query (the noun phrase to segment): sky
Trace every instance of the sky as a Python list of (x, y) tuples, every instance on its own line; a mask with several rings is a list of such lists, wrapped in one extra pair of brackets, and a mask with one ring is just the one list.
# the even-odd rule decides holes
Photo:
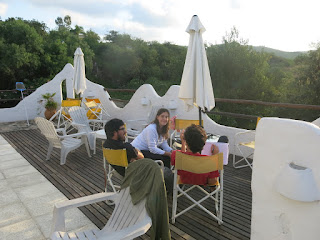
[(313, 43), (320, 42), (319, 20), (318, 13), (320, 6), (320, 0), (207, 0), (76, 0), (0, 0), (0, 16), (2, 21), (10, 17), (19, 17), (29, 21), (33, 19), (46, 24), (50, 30), (56, 29), (55, 19), (67, 15), (71, 16), (72, 28), (76, 25), (82, 26), (86, 30), (92, 30), (102, 37), (111, 30), (129, 34), (133, 37), (140, 38), (146, 41), (170, 42), (174, 44), (188, 46), (189, 36), (185, 31), (193, 15), (197, 15), (206, 29), (203, 35), (203, 41), (212, 44), (222, 44), (222, 38), (235, 26), (238, 30), (241, 38), (247, 40), (250, 45), (268, 47), (284, 51), (306, 51), (314, 49)]

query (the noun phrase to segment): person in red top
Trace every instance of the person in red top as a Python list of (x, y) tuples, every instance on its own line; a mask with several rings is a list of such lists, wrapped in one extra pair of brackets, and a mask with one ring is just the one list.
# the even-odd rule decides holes
[[(207, 137), (204, 129), (200, 126), (193, 124), (187, 128), (184, 132), (181, 132), (180, 136), (182, 144), (181, 151), (182, 153), (195, 156), (206, 156), (200, 154), (206, 142)], [(217, 171), (201, 174), (192, 173), (187, 171), (179, 170), (178, 174), (180, 177), (180, 181), (185, 184), (204, 185), (214, 185), (217, 181), (217, 177), (219, 177), (219, 172)], [(175, 165), (175, 158), (177, 149), (171, 153), (171, 165)], [(215, 152), (217, 151), (212, 151)]]

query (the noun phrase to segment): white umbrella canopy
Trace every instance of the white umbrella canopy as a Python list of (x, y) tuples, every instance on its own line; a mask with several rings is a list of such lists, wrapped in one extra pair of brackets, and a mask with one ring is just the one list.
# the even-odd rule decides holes
[(84, 55), (80, 47), (78, 47), (75, 52), (74, 55), (74, 74), (73, 78), (74, 82), (74, 90), (76, 94), (79, 94), (84, 92), (86, 88), (86, 84), (85, 69)]
[(185, 101), (187, 107), (187, 111), (191, 110), (194, 105), (198, 107), (200, 112), (201, 108), (203, 111), (207, 110), (209, 111), (215, 107), (215, 103), (211, 79), (207, 58), (206, 53), (203, 42), (202, 34), (205, 30), (197, 15), (194, 15), (191, 20), (186, 30), (190, 35), (189, 44), (186, 57), (184, 68), (180, 85), (179, 98)]

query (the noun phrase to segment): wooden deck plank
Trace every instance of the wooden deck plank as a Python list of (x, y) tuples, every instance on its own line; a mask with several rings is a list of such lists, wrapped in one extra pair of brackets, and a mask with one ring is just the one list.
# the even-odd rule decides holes
[[(38, 130), (29, 130), (25, 131), (9, 132), (1, 134), (22, 156), (55, 186), (68, 198), (71, 199), (104, 191), (104, 177), (101, 144), (101, 140), (97, 140), (97, 153), (89, 159), (84, 146), (75, 151), (68, 154), (66, 164), (60, 166), (60, 151), (56, 149), (53, 150), (51, 157), (49, 161), (45, 161), (48, 145), (47, 140), (42, 136)], [(245, 240), (250, 239), (251, 223), (251, 207), (252, 203), (251, 190), (251, 169), (247, 168), (241, 169), (234, 169), (232, 166), (232, 158), (229, 156), (229, 164), (225, 167), (224, 182), (224, 192), (223, 225), (218, 225), (216, 221), (204, 212), (197, 208), (194, 208), (185, 214), (177, 218), (174, 225), (170, 224), (172, 239), (182, 240), (205, 239), (224, 239), (234, 240), (241, 239)], [(97, 227), (102, 228), (112, 214), (113, 206), (108, 206), (105, 202), (79, 208)], [(180, 200), (178, 210), (188, 205), (188, 200)], [(172, 196), (168, 196), (169, 215), (171, 216), (171, 212)], [(204, 203), (206, 207), (213, 209), (213, 204), (209, 201)], [(149, 239), (149, 232), (138, 239)], [(119, 183), (122, 181), (117, 179), (115, 181)], [(197, 198), (197, 192), (193, 195)]]

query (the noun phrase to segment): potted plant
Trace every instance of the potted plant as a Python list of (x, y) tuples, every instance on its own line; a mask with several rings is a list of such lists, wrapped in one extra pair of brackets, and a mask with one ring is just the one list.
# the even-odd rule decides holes
[(44, 106), (46, 109), (46, 110), (44, 114), (46, 119), (48, 120), (56, 113), (57, 105), (58, 105), (56, 101), (52, 98), (54, 97), (56, 93), (45, 93), (47, 94), (42, 94), (43, 101), (45, 101)]

